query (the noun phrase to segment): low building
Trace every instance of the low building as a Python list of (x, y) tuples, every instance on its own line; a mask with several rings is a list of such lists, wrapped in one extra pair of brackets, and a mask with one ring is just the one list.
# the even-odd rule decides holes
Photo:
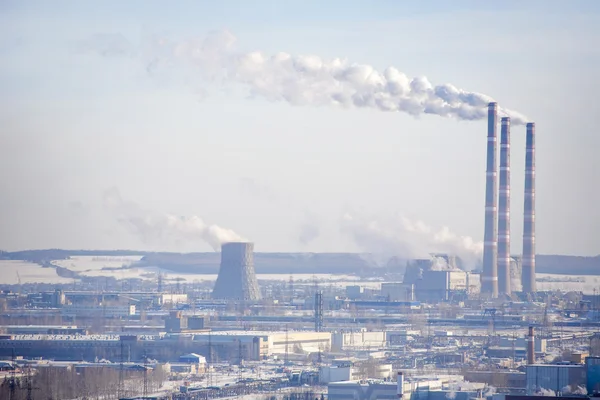
[[(397, 382), (393, 380), (368, 380), (366, 381), (357, 381), (335, 382), (328, 384), (328, 393), (327, 398), (330, 400), (345, 400), (349, 399), (360, 400), (397, 399)], [(418, 398), (419, 399), (428, 399), (431, 394), (441, 391), (444, 386), (452, 383), (464, 381), (461, 376), (441, 376), (437, 378), (432, 377), (414, 378), (415, 379), (407, 378), (404, 382), (403, 389), (404, 399)], [(450, 398), (446, 392), (440, 398), (440, 400)], [(460, 397), (455, 398), (460, 399), (468, 400), (470, 396)]]
[(108, 318), (121, 318), (134, 316), (136, 312), (136, 306), (133, 304), (124, 304), (110, 305), (102, 304), (98, 305), (76, 304), (70, 304), (61, 308), (61, 314), (63, 317), (76, 318), (97, 318), (101, 317)]
[(346, 297), (349, 299), (354, 300), (358, 299), (362, 297), (364, 292), (364, 288), (361, 286), (356, 285), (352, 285), (350, 286), (346, 286), (345, 290), (346, 294)]
[(9, 326), (0, 327), (0, 330), (4, 331), (9, 335), (38, 334), (58, 334), (62, 335), (77, 334), (87, 334), (87, 330), (83, 328), (79, 328), (76, 326), (52, 325), (7, 325)]
[(535, 364), (526, 366), (526, 394), (531, 395), (538, 393), (543, 393), (549, 390), (557, 394), (563, 392), (564, 388), (569, 387), (585, 386), (586, 382), (585, 376), (586, 368), (582, 365), (569, 364), (565, 365), (561, 364)]
[(495, 370), (491, 371), (466, 371), (464, 374), (465, 381), (483, 383), (500, 389), (501, 388), (524, 389), (526, 386), (526, 374), (522, 372), (510, 371)]
[(387, 282), (381, 284), (381, 296), (389, 301), (415, 301), (414, 284), (410, 283), (392, 282)]
[(328, 384), (334, 382), (340, 382), (353, 380), (352, 368), (349, 364), (345, 366), (328, 366), (320, 368), (319, 373), (319, 379), (320, 383), (324, 384)]
[(585, 361), (586, 375), (587, 382), (586, 387), (588, 394), (592, 395), (596, 393), (600, 393), (600, 357), (587, 357)]
[(335, 352), (347, 349), (355, 349), (359, 348), (363, 349), (368, 348), (380, 348), (385, 346), (387, 341), (386, 332), (382, 331), (368, 331), (365, 329), (358, 329), (360, 330), (333, 332), (331, 335), (331, 350)]
[(218, 355), (221, 359), (226, 358), (230, 360), (238, 359), (240, 355), (245, 360), (260, 360), (273, 355), (296, 354), (305, 357), (311, 354), (329, 351), (331, 347), (331, 334), (327, 332), (299, 331), (280, 332), (248, 331), (221, 331), (217, 332), (198, 333), (193, 335), (193, 343), (206, 348), (210, 347), (214, 355)]

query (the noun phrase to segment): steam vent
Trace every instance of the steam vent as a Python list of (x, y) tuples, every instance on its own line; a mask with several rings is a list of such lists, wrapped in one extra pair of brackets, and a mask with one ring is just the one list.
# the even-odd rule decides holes
[(251, 301), (260, 300), (261, 297), (255, 273), (253, 258), (253, 243), (232, 242), (223, 244), (221, 250), (221, 261), (219, 273), (212, 294), (213, 299), (226, 299), (247, 300)]

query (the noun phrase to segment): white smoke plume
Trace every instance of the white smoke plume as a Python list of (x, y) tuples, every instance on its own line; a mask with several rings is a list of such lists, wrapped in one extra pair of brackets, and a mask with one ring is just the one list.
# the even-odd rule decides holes
[(487, 385), (485, 389), (482, 394), (482, 398), (483, 396), (485, 398), (490, 397), (496, 393), (497, 391), (496, 387), (495, 387), (491, 385)]
[(163, 244), (167, 242), (188, 242), (192, 243), (201, 240), (209, 244), (215, 251), (219, 251), (222, 244), (230, 242), (247, 241), (232, 230), (215, 225), (206, 223), (198, 216), (178, 216), (170, 214), (163, 214), (145, 210), (134, 202), (123, 200), (118, 189), (113, 188), (104, 192), (103, 203), (106, 209), (114, 215), (116, 219), (133, 233), (140, 237), (143, 242), (151, 244)]
[(587, 391), (586, 387), (579, 385), (568, 385), (561, 389), (562, 396), (563, 395), (587, 395)]
[(454, 265), (450, 265), (445, 258), (437, 256), (433, 256), (432, 258), (432, 262), (430, 268), (430, 270), (435, 271), (454, 271), (461, 270)]
[(447, 392), (445, 397), (450, 400), (454, 400), (456, 398), (457, 394), (458, 393), (454, 390), (450, 390), (452, 391)]
[[(411, 115), (432, 114), (464, 120), (476, 120), (483, 119), (487, 116), (486, 105), (494, 99), (484, 94), (460, 89), (451, 84), (434, 85), (424, 76), (410, 78), (392, 65), (381, 72), (366, 64), (351, 63), (344, 59), (336, 58), (328, 60), (315, 55), (293, 55), (283, 52), (267, 55), (259, 51), (244, 53), (235, 51), (236, 37), (228, 31), (210, 33), (206, 38), (175, 41), (155, 36), (147, 38), (136, 55), (141, 57), (149, 74), (177, 66), (192, 67), (205, 79), (241, 84), (248, 88), (250, 95), (273, 101), (285, 101), (293, 105), (335, 105), (345, 107), (369, 108), (390, 112), (405, 112)], [(80, 49), (110, 56), (133, 54), (120, 34), (97, 35), (81, 44)], [(524, 124), (528, 119), (521, 114), (507, 109), (500, 108), (500, 113), (511, 117), (513, 125)]]
[(541, 396), (556, 397), (556, 392), (550, 389), (540, 388), (534, 393), (534, 396)]
[[(471, 237), (459, 235), (453, 232), (447, 227), (436, 229), (418, 220), (414, 221), (404, 216), (400, 216), (389, 218), (380, 218), (358, 214), (347, 214), (342, 217), (341, 226), (342, 231), (350, 236), (361, 249), (368, 252), (390, 256), (396, 256), (407, 259), (422, 258), (429, 258), (431, 253), (445, 253), (455, 255), (461, 258), (468, 269), (472, 269), (481, 259), (483, 251), (483, 243), (474, 241)], [(445, 260), (441, 259), (437, 264), (444, 264), (438, 268), (450, 269)]]

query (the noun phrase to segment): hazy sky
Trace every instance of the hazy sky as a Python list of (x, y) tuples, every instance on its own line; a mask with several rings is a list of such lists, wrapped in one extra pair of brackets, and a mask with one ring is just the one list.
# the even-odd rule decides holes
[[(0, 9), (0, 249), (49, 248), (124, 248), (188, 251), (211, 250), (206, 235), (222, 232), (212, 223), (256, 242), (257, 251), (339, 251), (414, 252), (472, 246), (483, 237), (486, 121), (465, 121), (433, 115), (412, 116), (402, 112), (383, 112), (374, 107), (329, 106), (319, 98), (293, 92), (303, 101), (281, 101), (265, 89), (272, 77), (270, 70), (248, 85), (244, 76), (225, 80), (204, 39), (212, 31), (232, 40), (227, 50), (237, 55), (260, 50), (267, 57), (279, 52), (370, 65), (381, 73), (391, 65), (411, 78), (425, 76), (435, 85), (450, 83), (459, 88), (492, 96), (500, 105), (528, 116), (537, 125), (537, 253), (592, 255), (600, 254), (600, 169), (598, 124), (600, 83), (600, 2), (594, 1), (276, 1), (3, 1)], [(520, 253), (523, 209), (524, 126), (512, 126), (512, 251)], [(199, 54), (203, 65), (183, 61), (158, 44), (185, 44), (187, 61)], [(171, 226), (165, 215), (201, 217)], [(286, 82), (296, 90), (302, 83)]]

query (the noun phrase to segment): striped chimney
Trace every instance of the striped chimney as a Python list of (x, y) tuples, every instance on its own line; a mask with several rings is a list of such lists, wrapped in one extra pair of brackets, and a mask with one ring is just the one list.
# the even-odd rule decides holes
[(486, 189), (485, 212), (484, 250), (483, 257), (483, 270), (481, 288), (482, 293), (495, 298), (498, 296), (497, 259), (497, 166), (496, 158), (497, 148), (497, 103), (493, 102), (488, 104), (488, 125), (487, 148)]
[(522, 264), (522, 276), (523, 292), (528, 293), (536, 293), (535, 266), (535, 123), (528, 123), (526, 126), (526, 152), (525, 175), (524, 210), (523, 247)]
[(511, 295), (511, 279), (510, 268), (511, 264), (510, 251), (510, 118), (504, 116), (501, 120), (500, 162), (499, 173), (499, 189), (498, 212), (498, 254), (497, 262), (498, 284), (498, 293)]

